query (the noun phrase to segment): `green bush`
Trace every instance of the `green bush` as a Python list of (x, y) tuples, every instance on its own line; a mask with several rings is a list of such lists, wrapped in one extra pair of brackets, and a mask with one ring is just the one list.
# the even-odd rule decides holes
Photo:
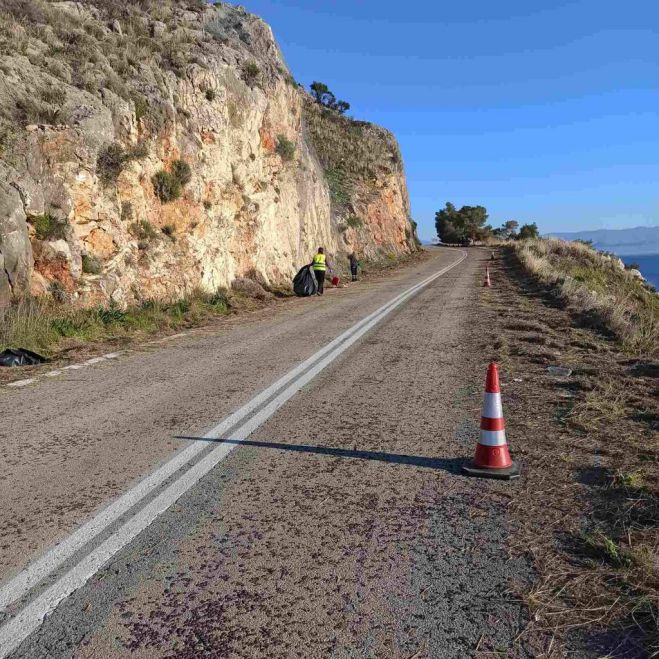
[(112, 143), (99, 153), (97, 160), (97, 173), (100, 179), (104, 184), (108, 184), (116, 180), (123, 169), (126, 155), (123, 146), (117, 143)]
[(102, 267), (100, 262), (97, 258), (92, 255), (84, 254), (82, 257), (82, 267), (83, 273), (97, 275), (102, 271)]
[(99, 153), (97, 160), (97, 173), (103, 184), (107, 185), (115, 182), (123, 170), (126, 163), (144, 158), (148, 155), (148, 145), (144, 142), (140, 142), (126, 151), (120, 143), (114, 143), (110, 144)]
[(152, 182), (156, 196), (164, 203), (168, 203), (174, 201), (180, 197), (182, 193), (182, 185), (176, 176), (164, 170), (161, 170), (152, 177)]
[(149, 241), (157, 238), (158, 234), (151, 224), (151, 223), (146, 220), (141, 220), (131, 225), (129, 229), (132, 235), (139, 240), (144, 241)]
[(289, 140), (283, 135), (279, 134), (277, 140), (277, 144), (276, 151), (284, 161), (292, 161), (295, 156), (295, 144)]
[(134, 96), (135, 112), (137, 121), (139, 121), (145, 117), (148, 113), (149, 107), (147, 100), (142, 96)]
[(177, 199), (181, 196), (184, 186), (188, 184), (192, 177), (192, 171), (188, 163), (183, 160), (176, 160), (172, 165), (170, 173), (162, 169), (152, 177), (152, 181), (154, 188), (154, 192), (163, 203), (168, 203)]
[(349, 184), (346, 176), (344, 172), (338, 169), (328, 169), (324, 171), (329, 190), (331, 202), (340, 207), (346, 206), (350, 201), (350, 193)]
[(360, 228), (364, 225), (363, 220), (354, 215), (349, 217), (346, 221), (348, 225), (349, 226), (356, 229)]
[(253, 61), (249, 61), (244, 64), (242, 69), (243, 79), (247, 85), (251, 87), (255, 86), (259, 79), (261, 71), (257, 63)]
[(171, 169), (172, 175), (180, 182), (181, 186), (187, 185), (190, 181), (192, 177), (192, 173), (191, 168), (189, 164), (183, 160), (180, 159), (173, 162)]
[(210, 102), (213, 102), (216, 98), (217, 94), (216, 93), (213, 89), (208, 89), (205, 91), (205, 95), (206, 99)]
[(57, 220), (49, 211), (42, 215), (30, 218), (35, 231), (36, 238), (40, 240), (57, 240), (66, 238), (67, 223)]

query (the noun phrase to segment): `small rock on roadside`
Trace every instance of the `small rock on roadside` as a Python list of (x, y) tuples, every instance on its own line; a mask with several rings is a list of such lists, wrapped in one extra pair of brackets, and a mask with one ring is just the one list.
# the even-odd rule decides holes
[(552, 376), (557, 377), (569, 377), (572, 373), (572, 369), (562, 367), (554, 366), (548, 366), (547, 369), (547, 373)]

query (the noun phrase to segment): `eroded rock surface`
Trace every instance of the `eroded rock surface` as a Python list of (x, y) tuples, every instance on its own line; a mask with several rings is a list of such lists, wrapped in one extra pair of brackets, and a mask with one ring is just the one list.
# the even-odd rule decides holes
[[(284, 286), (320, 244), (337, 257), (355, 250), (364, 258), (395, 256), (416, 249), (402, 162), (395, 138), (383, 129), (320, 109), (291, 77), (268, 25), (239, 7), (191, 0), (98, 3), (26, 1), (9, 3), (9, 10), (0, 20), (0, 253), (0, 305), (6, 305), (13, 294), (46, 292), (53, 283), (79, 305), (111, 301), (123, 305), (154, 297), (178, 298), (197, 287), (212, 291), (247, 276), (263, 285)], [(185, 170), (173, 184), (172, 175)], [(100, 268), (84, 267), (93, 260)]]

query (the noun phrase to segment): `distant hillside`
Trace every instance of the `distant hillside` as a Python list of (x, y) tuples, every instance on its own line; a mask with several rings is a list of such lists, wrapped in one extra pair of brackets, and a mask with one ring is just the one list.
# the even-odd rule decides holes
[(571, 233), (552, 233), (548, 235), (568, 240), (591, 240), (596, 249), (613, 252), (620, 256), (629, 255), (659, 254), (659, 226), (652, 227), (638, 227), (629, 229), (584, 231)]

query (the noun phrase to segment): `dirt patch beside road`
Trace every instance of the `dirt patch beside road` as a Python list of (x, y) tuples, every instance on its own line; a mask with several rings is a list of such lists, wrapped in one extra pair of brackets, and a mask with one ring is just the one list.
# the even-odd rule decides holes
[[(511, 500), (510, 511), (519, 524), (510, 538), (514, 553), (530, 556), (540, 576), (527, 598), (533, 617), (523, 636), (535, 640), (540, 656), (559, 657), (573, 649), (579, 656), (644, 657), (659, 651), (658, 615), (659, 609), (659, 460), (657, 386), (657, 366), (631, 358), (611, 339), (579, 326), (547, 289), (525, 274), (512, 254), (502, 249), (491, 266), (494, 288), (482, 290), (483, 321), (490, 353), (502, 364), (504, 405), (509, 435), (516, 456), (525, 466), (521, 493)], [(562, 366), (573, 370), (569, 377), (552, 377), (547, 371), (548, 366)]]

